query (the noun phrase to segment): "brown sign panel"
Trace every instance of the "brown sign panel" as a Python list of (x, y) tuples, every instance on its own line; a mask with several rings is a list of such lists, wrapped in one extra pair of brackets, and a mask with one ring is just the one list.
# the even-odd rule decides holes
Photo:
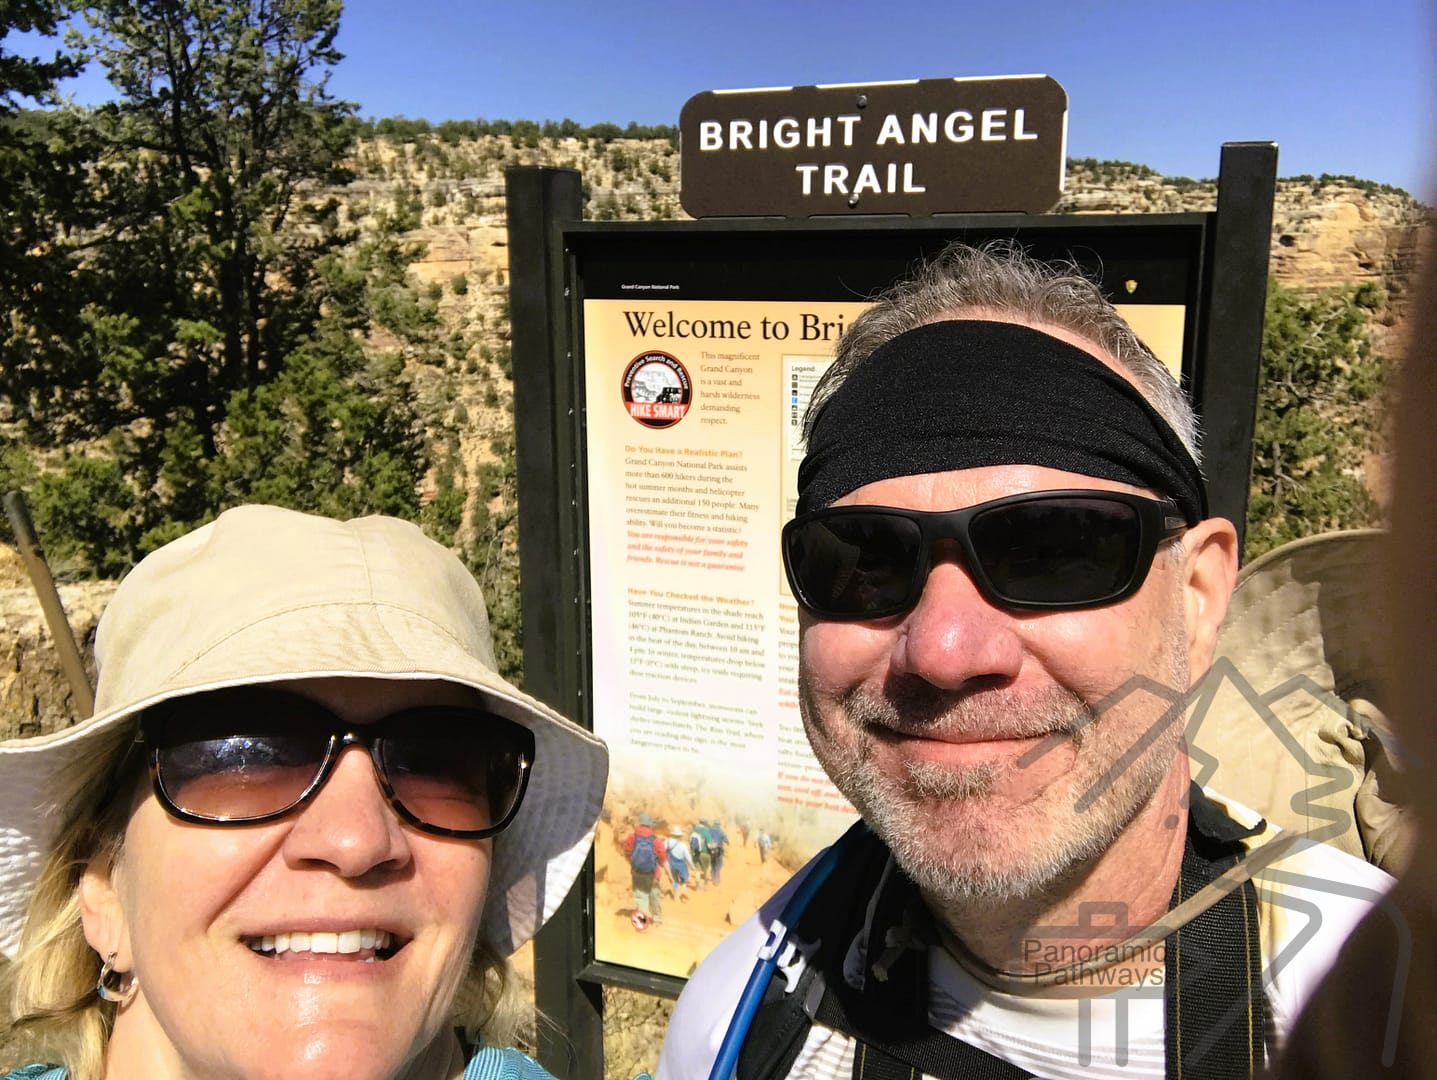
[(680, 117), (683, 208), (693, 217), (877, 214), (929, 215), (946, 212), (1048, 212), (1062, 193), (1066, 140), (1067, 94), (1052, 77), (1037, 75), (978, 79), (931, 79), (889, 83), (700, 93), (686, 102)]

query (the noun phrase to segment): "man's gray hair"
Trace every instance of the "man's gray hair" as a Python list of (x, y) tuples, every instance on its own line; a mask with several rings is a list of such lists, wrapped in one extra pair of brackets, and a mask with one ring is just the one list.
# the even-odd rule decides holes
[(978, 248), (955, 243), (921, 267), (913, 277), (890, 286), (853, 322), (836, 345), (835, 360), (816, 386), (804, 420), (804, 438), (811, 436), (818, 413), (849, 375), (881, 346), (901, 334), (924, 325), (958, 317), (976, 309), (1038, 327), (1045, 325), (1070, 331), (1114, 358), (1130, 373), (1135, 386), (1173, 430), (1199, 465), (1199, 424), (1190, 402), (1167, 368), (1138, 337), (1076, 263), (1052, 264), (1034, 259), (1011, 241), (992, 241)]

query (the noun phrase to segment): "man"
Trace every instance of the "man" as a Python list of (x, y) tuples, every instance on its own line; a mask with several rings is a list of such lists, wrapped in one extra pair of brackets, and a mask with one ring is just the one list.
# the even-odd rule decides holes
[(707, 831), (704, 822), (700, 819), (692, 828), (689, 837), (690, 850), (692, 857), (691, 861), (695, 868), (695, 887), (700, 888), (712, 883), (712, 862)]
[(636, 920), (635, 927), (646, 928), (649, 922), (662, 923), (662, 876), (667, 855), (664, 841), (655, 833), (653, 818), (647, 813), (640, 813), (637, 828), (625, 840), (623, 847), (630, 864), (636, 915), (641, 913), (645, 918)]
[(677, 899), (687, 899), (687, 895), (683, 892), (683, 887), (687, 885), (690, 879), (690, 855), (688, 847), (684, 840), (683, 830), (679, 825), (671, 826), (671, 838), (666, 844), (668, 855), (668, 868), (670, 876), (672, 895)]
[[(1183, 737), (1184, 694), (1207, 669), (1237, 569), (1234, 526), (1207, 514), (1193, 411), (1173, 379), (1087, 279), (1003, 248), (955, 248), (880, 298), (846, 333), (808, 411), (797, 518), (784, 529), (784, 561), (800, 612), (800, 708), (815, 755), (866, 822), (802, 872), (702, 964), (678, 1002), (659, 1067), (660, 1080), (706, 1076), (718, 1057), (739, 1076), (1245, 1077), (1255, 1072), (1350, 928), (1387, 887), (1386, 874), (1331, 849), (1305, 845), (1192, 786)], [(794, 930), (755, 1016), (735, 1015), (736, 1003), (779, 915)], [(788, 901), (826, 874), (800, 917)]]
[(707, 826), (710, 844), (709, 845), (712, 863), (711, 871), (713, 883), (717, 885), (721, 883), (722, 871), (728, 840), (727, 834), (722, 828), (718, 819), (713, 819)]

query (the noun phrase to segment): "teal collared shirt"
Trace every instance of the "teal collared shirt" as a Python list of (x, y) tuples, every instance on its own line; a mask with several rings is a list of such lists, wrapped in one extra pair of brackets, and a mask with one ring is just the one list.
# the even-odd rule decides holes
[[(550, 1074), (528, 1056), (517, 1050), (488, 1047), (480, 1049), (470, 1059), (463, 1074), (463, 1080), (556, 1080)], [(53, 1080), (46, 1076), (43, 1080)]]

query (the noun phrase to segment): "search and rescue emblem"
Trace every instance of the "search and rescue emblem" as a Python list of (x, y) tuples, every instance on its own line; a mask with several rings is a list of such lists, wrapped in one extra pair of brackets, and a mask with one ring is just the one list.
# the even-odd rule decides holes
[(646, 427), (657, 429), (673, 426), (687, 414), (692, 398), (692, 384), (688, 371), (677, 358), (665, 352), (653, 350), (638, 355), (625, 368), (622, 379), (622, 396), (630, 416)]

